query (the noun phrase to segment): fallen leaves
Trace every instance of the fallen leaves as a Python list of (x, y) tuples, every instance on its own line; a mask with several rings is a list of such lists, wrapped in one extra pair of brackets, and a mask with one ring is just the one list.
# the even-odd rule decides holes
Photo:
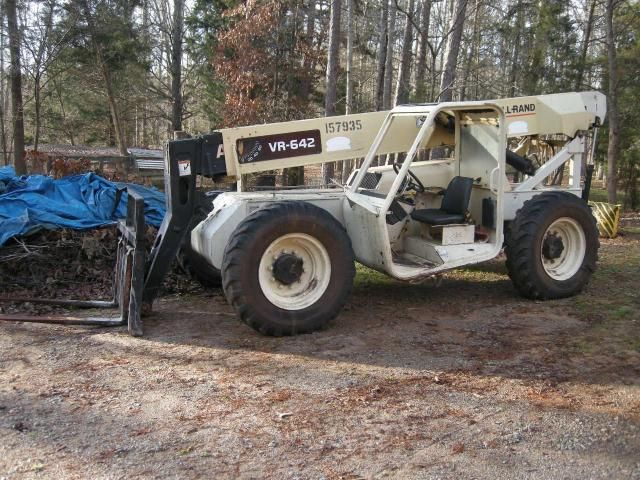
[(28, 426), (23, 422), (21, 421), (19, 421), (12, 425), (12, 427), (13, 429), (21, 433), (29, 430)]
[(177, 454), (180, 456), (185, 456), (189, 454), (194, 451), (195, 447), (191, 445), (189, 446), (178, 450)]
[(463, 453), (465, 449), (465, 445), (461, 442), (457, 442), (452, 445), (452, 453), (455, 454), (459, 454)]

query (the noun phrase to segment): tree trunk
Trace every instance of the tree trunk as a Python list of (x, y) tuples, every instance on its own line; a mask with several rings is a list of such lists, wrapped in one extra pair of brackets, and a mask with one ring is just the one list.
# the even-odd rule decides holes
[[(303, 101), (307, 100), (311, 92), (311, 87), (313, 80), (313, 72), (315, 68), (311, 53), (305, 53), (303, 60), (303, 70), (305, 74), (300, 83), (300, 96)], [(307, 47), (309, 51), (313, 50), (315, 30), (316, 6), (315, 0), (309, 0), (307, 8), (307, 14), (305, 32)]]
[(391, 108), (392, 96), (393, 72), (394, 36), (395, 27), (397, 12), (395, 1), (390, 7), (387, 35), (387, 41), (385, 65), (383, 95), (383, 109), (386, 110)]
[(455, 81), (455, 75), (460, 46), (464, 25), (464, 20), (467, 3), (467, 0), (454, 0), (453, 10), (454, 12), (451, 21), (450, 31), (445, 52), (445, 64), (442, 72), (440, 86), (440, 93), (439, 97), (441, 101), (451, 101), (453, 96), (453, 85)]
[[(144, 96), (141, 107), (142, 111), (140, 128), (141, 132), (141, 146), (145, 148), (149, 145), (147, 134), (148, 126), (148, 115), (149, 109), (147, 96)], [(145, 33), (145, 39), (149, 42), (150, 22), (149, 0), (144, 0), (143, 5), (143, 19), (142, 17), (143, 30)], [(146, 73), (147, 82), (149, 82), (149, 73)]]
[(38, 72), (34, 81), (34, 108), (35, 112), (34, 127), (34, 151), (38, 152), (39, 141), (41, 126), (41, 82), (40, 75)]
[[(6, 121), (6, 114), (5, 101), (6, 103), (4, 80), (5, 64), (4, 60), (5, 50), (5, 40), (4, 29), (0, 27), (0, 138), (3, 157), (3, 162), (6, 167), (9, 164), (7, 138)], [(0, 25), (4, 25), (4, 9), (0, 7)]]
[(578, 91), (582, 88), (586, 59), (594, 20), (594, 16), (596, 4), (596, 0), (592, 0), (582, 43), (580, 57), (578, 64), (578, 70), (576, 74), (575, 86), (575, 90)]
[(422, 8), (420, 18), (420, 26), (418, 52), (416, 64), (415, 89), (416, 102), (422, 102), (426, 101), (427, 88), (426, 87), (427, 83), (425, 77), (427, 61), (427, 51), (429, 48), (428, 37), (428, 33), (430, 21), (431, 7), (431, 0), (423, 0)]
[(607, 105), (609, 125), (609, 132), (607, 156), (608, 167), (607, 176), (607, 186), (608, 202), (613, 204), (617, 203), (617, 162), (619, 154), (619, 122), (618, 99), (618, 76), (617, 55), (615, 41), (615, 34), (613, 22), (614, 18), (614, 11), (617, 5), (617, 0), (607, 0), (605, 12), (606, 26), (606, 40), (608, 59), (608, 72), (609, 80)]
[(512, 56), (511, 69), (509, 77), (509, 91), (510, 97), (515, 97), (517, 86), (516, 87), (518, 70), (519, 71), (522, 67), (519, 60), (520, 56), (521, 40), (521, 33), (524, 29), (523, 6), (522, 1), (518, 1), (517, 8), (515, 30), (516, 34), (513, 47), (513, 52)]
[(437, 48), (431, 52), (430, 67), (430, 93), (429, 97), (430, 101), (437, 101), (436, 89), (438, 82), (438, 76), (436, 70), (436, 64), (438, 56)]
[(174, 8), (173, 14), (172, 33), (171, 66), (171, 71), (172, 79), (171, 86), (172, 108), (172, 127), (174, 131), (178, 131), (182, 130), (183, 101), (181, 90), (183, 45), (184, 0), (174, 0), (173, 4)]
[(124, 156), (128, 156), (127, 146), (122, 123), (120, 116), (115, 94), (113, 89), (110, 70), (103, 53), (101, 44), (98, 38), (98, 31), (95, 24), (94, 19), (87, 0), (82, 0), (80, 4), (86, 21), (96, 57), (96, 61), (101, 75), (103, 79), (113, 125), (115, 138), (120, 155)]
[[(345, 114), (349, 115), (353, 113), (353, 59), (353, 6), (354, 0), (347, 0), (347, 41), (346, 64), (346, 97)], [(341, 183), (345, 185), (350, 169), (351, 160), (343, 160), (341, 168)]]
[(96, 52), (98, 62), (104, 82), (114, 130), (115, 138), (120, 155), (124, 156), (128, 156), (128, 152), (123, 130), (122, 124), (116, 99), (112, 84), (111, 75), (108, 67), (105, 61), (100, 47), (98, 47)]
[[(478, 22), (479, 20), (479, 14), (481, 6), (479, 0), (476, 0), (473, 24), (473, 30), (469, 48), (469, 52), (464, 67), (460, 97), (461, 102), (468, 99), (467, 91), (471, 90), (470, 86), (473, 68), (474, 66), (477, 71), (478, 65), (474, 65), (476, 56), (476, 51), (480, 44), (480, 40), (478, 36), (479, 28)], [(477, 82), (474, 82), (474, 86), (477, 93)]]
[(52, 80), (52, 81), (57, 98), (59, 103), (62, 120), (62, 127), (69, 138), (71, 145), (75, 145), (75, 138), (73, 134), (73, 129), (68, 127), (67, 116), (66, 109), (64, 101), (64, 97), (61, 86), (55, 77)]
[(315, 33), (316, 9), (316, 0), (308, 0), (308, 7), (305, 31), (306, 31), (307, 42), (311, 46), (313, 46), (313, 40)]
[[(302, 62), (303, 70), (307, 74), (300, 80), (300, 97), (302, 101), (307, 101), (311, 92), (311, 88), (314, 78), (313, 72), (315, 71), (315, 61), (313, 57), (310, 53), (313, 49), (315, 32), (316, 8), (316, 0), (309, 0), (307, 6), (307, 13), (305, 29), (305, 39), (309, 53), (305, 53)], [(289, 168), (287, 174), (287, 184), (291, 186), (304, 185), (304, 166), (295, 167)]]
[(374, 107), (376, 111), (383, 109), (383, 99), (385, 72), (385, 68), (387, 52), (388, 20), (389, 4), (389, 0), (382, 0), (382, 8), (378, 32), (379, 45), (377, 61), (376, 82), (376, 92), (374, 102)]
[(48, 9), (44, 23), (45, 32), (40, 41), (34, 60), (33, 71), (34, 69), (34, 111), (35, 115), (34, 124), (34, 151), (38, 150), (41, 126), (42, 94), (42, 79), (47, 69), (46, 62), (51, 59), (46, 57), (46, 53), (51, 44), (51, 37), (53, 25), (54, 7), (54, 3), (48, 3)]
[(337, 92), (337, 80), (339, 65), (340, 26), (341, 6), (341, 0), (332, 0), (331, 6), (329, 36), (328, 57), (326, 75), (325, 116), (332, 116), (336, 115)]
[[(339, 64), (340, 26), (341, 6), (341, 0), (332, 0), (331, 5), (329, 35), (328, 57), (326, 75), (325, 116), (332, 116), (336, 115), (337, 92), (337, 80)], [(322, 164), (322, 171), (324, 183), (328, 184), (334, 173), (334, 162), (330, 162)]]
[(408, 103), (410, 91), (410, 83), (413, 31), (413, 23), (414, 0), (407, 0), (405, 4), (406, 8), (406, 20), (404, 29), (402, 53), (397, 82), (395, 105)]
[(24, 154), (24, 127), (22, 93), (22, 77), (20, 61), (20, 38), (17, 21), (16, 0), (6, 0), (5, 4), (6, 8), (10, 55), (11, 59), (10, 71), (13, 121), (13, 155), (14, 167), (17, 175), (23, 175), (27, 174), (26, 164)]
[(525, 94), (532, 95), (539, 93), (539, 83), (542, 75), (547, 49), (547, 39), (550, 28), (549, 23), (544, 21), (548, 7), (549, 0), (541, 0), (538, 5), (538, 17), (536, 23), (536, 27), (533, 31), (534, 37), (531, 41), (533, 45), (531, 51), (531, 57), (529, 63), (530, 68), (526, 74), (523, 82), (524, 86)]
[(353, 70), (352, 72), (353, 64), (353, 4), (354, 0), (347, 0), (347, 41), (346, 64), (346, 92), (345, 113), (348, 115), (353, 113)]

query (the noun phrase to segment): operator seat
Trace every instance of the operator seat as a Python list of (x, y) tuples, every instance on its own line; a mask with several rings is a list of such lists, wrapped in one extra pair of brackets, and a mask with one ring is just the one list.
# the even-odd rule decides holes
[(436, 226), (454, 224), (460, 224), (465, 222), (473, 184), (474, 180), (468, 177), (455, 176), (450, 182), (445, 190), (440, 209), (419, 209), (411, 211), (411, 218), (420, 222)]

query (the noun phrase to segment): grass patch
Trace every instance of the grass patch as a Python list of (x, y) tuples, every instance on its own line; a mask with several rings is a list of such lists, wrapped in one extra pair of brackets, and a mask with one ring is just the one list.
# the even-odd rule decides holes
[(368, 301), (385, 303), (390, 302), (397, 302), (399, 309), (406, 304), (417, 305), (435, 305), (448, 311), (456, 313), (472, 299), (493, 297), (497, 303), (505, 301), (504, 297), (518, 299), (510, 284), (503, 261), (498, 260), (459, 269), (447, 271), (440, 276), (429, 277), (418, 283), (396, 280), (384, 274), (358, 264), (356, 264), (356, 275), (354, 283), (354, 293), (362, 298), (368, 297)]
[[(454, 280), (477, 282), (491, 282), (500, 281), (508, 279), (506, 269), (503, 261), (491, 261), (445, 272), (446, 278)], [(396, 280), (386, 274), (373, 270), (356, 262), (356, 276), (354, 282), (356, 288), (362, 287), (381, 286), (396, 287), (400, 288), (409, 287), (415, 288), (420, 286)]]
[[(640, 266), (640, 239), (631, 234), (612, 240), (602, 239), (597, 270), (585, 292), (580, 295), (559, 303), (563, 309), (567, 307), (573, 316), (585, 321), (585, 328), (567, 342), (568, 351), (581, 355), (602, 354), (624, 355), (624, 352), (640, 351)], [(506, 305), (521, 301), (510, 284), (503, 258), (498, 259), (447, 272), (441, 285), (437, 289), (434, 283), (429, 281), (417, 285), (399, 281), (384, 274), (358, 264), (356, 270), (355, 287), (359, 294), (368, 301), (397, 302), (398, 308), (417, 302), (451, 310), (458, 308), (468, 308), (468, 303), (477, 298), (491, 298), (494, 303), (502, 302)], [(640, 226), (636, 221), (625, 227), (625, 232), (640, 232)]]
[(193, 446), (189, 446), (185, 448), (183, 448), (178, 450), (177, 454), (180, 456), (184, 456), (188, 455), (195, 450)]
[(45, 468), (44, 464), (40, 463), (41, 462), (36, 462), (29, 467), (28, 471), (33, 472), (41, 472)]
[(356, 276), (354, 282), (354, 286), (357, 287), (369, 286), (373, 284), (384, 284), (391, 285), (389, 284), (399, 283), (387, 275), (374, 270), (358, 263), (356, 263)]
[[(571, 305), (577, 317), (590, 323), (588, 328), (575, 338), (571, 345), (574, 352), (586, 354), (603, 353), (602, 352), (619, 354), (625, 351), (640, 351), (640, 293), (638, 289), (640, 285), (640, 241), (635, 237), (622, 238), (614, 240), (602, 240), (598, 268), (586, 292), (576, 297)], [(640, 230), (637, 225), (625, 227), (626, 232)]]
[(581, 335), (575, 338), (570, 347), (574, 353), (588, 354), (603, 353), (614, 353), (619, 354), (625, 351), (631, 351), (640, 352), (640, 330), (636, 324), (629, 324), (633, 320), (628, 316), (621, 317), (613, 314), (592, 325)]
[[(608, 196), (606, 188), (597, 188), (592, 185), (589, 194), (589, 200), (596, 202), (603, 202), (608, 203)], [(618, 190), (617, 195), (617, 204), (623, 205), (626, 197), (624, 191)]]
[(631, 306), (624, 305), (615, 309), (611, 314), (611, 318), (615, 320), (620, 320), (631, 319), (633, 312), (634, 314), (634, 310)]
[(395, 279), (387, 275), (360, 264), (356, 262), (356, 275), (354, 281), (354, 291), (371, 298), (372, 301), (382, 301), (401, 302), (412, 301), (420, 297), (425, 286), (419, 284), (417, 285)]

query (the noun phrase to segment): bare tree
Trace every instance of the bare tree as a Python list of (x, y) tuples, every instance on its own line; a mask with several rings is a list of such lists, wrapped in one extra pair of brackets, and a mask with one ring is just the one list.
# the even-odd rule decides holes
[(24, 48), (31, 58), (25, 70), (32, 82), (34, 109), (34, 151), (38, 149), (40, 138), (42, 119), (42, 94), (48, 83), (53, 80), (57, 72), (49, 69), (63, 50), (68, 39), (68, 31), (61, 31), (54, 35), (54, 20), (57, 4), (57, 0), (45, 0), (42, 4), (44, 10), (40, 16), (40, 10), (33, 20), (33, 24), (25, 32), (23, 43)]
[[(529, 68), (523, 79), (523, 86), (525, 93), (531, 95), (540, 93), (539, 88), (540, 81), (543, 76), (543, 69), (548, 53), (548, 39), (552, 26), (550, 22), (543, 21), (545, 13), (548, 9), (553, 0), (541, 0), (537, 4), (537, 18), (535, 21), (536, 28), (532, 30), (532, 38), (527, 40), (531, 43), (529, 54)], [(520, 65), (514, 65), (514, 68), (521, 68)]]
[(395, 104), (401, 104), (405, 103), (409, 100), (410, 88), (411, 59), (413, 39), (413, 22), (414, 0), (406, 0), (406, 10), (405, 14), (406, 18), (404, 30), (402, 51), (397, 82)]
[(584, 74), (587, 55), (592, 33), (596, 3), (596, 0), (592, 0), (588, 16), (582, 41), (580, 57), (578, 63), (578, 69), (575, 82), (575, 89), (578, 90), (582, 88)]
[(454, 0), (453, 7), (454, 15), (452, 15), (450, 32), (444, 56), (445, 62), (441, 77), (439, 99), (442, 101), (448, 101), (452, 100), (453, 92), (453, 85), (455, 81), (455, 73), (457, 65), (460, 46), (463, 31), (467, 0)]
[(394, 0), (393, 3), (390, 7), (388, 23), (386, 55), (384, 76), (383, 99), (383, 109), (390, 109), (392, 100), (393, 67), (394, 45), (394, 35), (397, 12), (397, 8)]
[[(308, 0), (305, 33), (307, 47), (303, 59), (303, 67), (306, 72), (313, 72), (315, 69), (315, 62), (310, 53), (313, 49), (314, 45), (315, 28), (316, 18), (316, 0)], [(313, 75), (311, 73), (302, 79), (300, 87), (300, 95), (303, 100), (307, 100), (311, 92)]]
[[(463, 82), (460, 94), (460, 100), (468, 100), (468, 92), (471, 88), (472, 69), (477, 70), (477, 65), (473, 65), (477, 62), (477, 51), (480, 45), (479, 30), (479, 13), (481, 8), (481, 4), (479, 0), (475, 0), (475, 4), (474, 13), (472, 34), (469, 47), (468, 55), (464, 65)], [(478, 93), (478, 79), (476, 78), (472, 85), (475, 87), (475, 94), (476, 100)]]
[[(0, 28), (0, 138), (3, 157), (3, 161), (5, 166), (9, 164), (7, 139), (6, 114), (8, 108), (6, 95), (4, 74), (5, 70), (5, 33), (3, 28)], [(5, 9), (4, 5), (0, 4), (0, 25), (4, 24)]]
[(171, 85), (172, 107), (172, 129), (175, 131), (182, 130), (183, 102), (181, 85), (182, 79), (182, 65), (183, 49), (184, 27), (184, 0), (174, 0), (173, 7), (174, 8), (171, 38), (172, 43), (171, 48)]
[(342, 0), (332, 0), (331, 5), (329, 33), (328, 58), (326, 73), (325, 116), (332, 116), (336, 115), (337, 92), (337, 81), (339, 66), (340, 25), (341, 11), (342, 5)]
[(98, 19), (94, 15), (87, 0), (79, 0), (79, 13), (83, 16), (88, 28), (90, 39), (94, 52), (98, 69), (103, 81), (115, 134), (116, 142), (120, 155), (127, 156), (128, 154), (122, 119), (116, 99), (116, 93), (113, 86), (112, 75), (110, 68), (105, 57), (103, 45), (101, 39), (101, 33), (98, 26)]
[[(353, 23), (354, 19), (353, 12), (353, 8), (354, 0), (347, 0), (347, 41), (346, 64), (346, 92), (345, 113), (348, 115), (353, 113)], [(341, 168), (341, 180), (342, 184), (346, 183), (350, 169), (351, 160), (343, 160)]]
[(377, 57), (376, 84), (376, 89), (374, 101), (375, 110), (381, 110), (383, 108), (383, 98), (386, 60), (387, 56), (388, 17), (389, 7), (389, 0), (382, 0), (380, 20), (378, 30), (378, 41), (379, 45)]
[(423, 0), (420, 15), (420, 24), (418, 50), (416, 63), (415, 86), (415, 96), (417, 101), (426, 101), (426, 83), (425, 79), (427, 51), (430, 47), (428, 36), (430, 22), (431, 6), (431, 0)]
[(41, 123), (41, 101), (42, 79), (45, 69), (46, 55), (50, 40), (53, 23), (54, 5), (52, 1), (45, 6), (46, 10), (43, 19), (43, 23), (39, 30), (38, 38), (33, 39), (29, 39), (25, 43), (25, 47), (31, 54), (33, 61), (32, 75), (33, 79), (34, 106), (35, 114), (34, 139), (34, 149), (36, 152), (38, 148)]
[(513, 42), (513, 47), (511, 63), (511, 68), (508, 81), (509, 93), (512, 98), (516, 95), (517, 83), (518, 74), (522, 67), (520, 63), (521, 47), (521, 39), (524, 28), (524, 9), (522, 0), (518, 0), (515, 6), (516, 13), (515, 28), (515, 38)]
[[(137, 142), (141, 142), (142, 146), (147, 147), (148, 143), (148, 138), (147, 134), (148, 128), (148, 122), (149, 110), (148, 99), (144, 96), (141, 107), (142, 112), (141, 115), (141, 123), (140, 128), (141, 134), (137, 140)], [(149, 0), (143, 0), (142, 28), (147, 42), (150, 40), (150, 15)], [(147, 72), (146, 77), (146, 83), (150, 82), (150, 76)]]
[[(340, 24), (341, 10), (342, 4), (341, 0), (332, 0), (331, 5), (329, 33), (328, 58), (326, 72), (325, 116), (332, 116), (336, 115), (337, 92), (337, 81), (339, 65)], [(334, 169), (334, 162), (330, 162), (322, 164), (322, 173), (325, 184), (329, 184), (329, 179), (333, 177)]]
[(353, 6), (354, 0), (347, 0), (347, 40), (346, 63), (346, 92), (345, 113), (349, 114), (353, 113), (353, 19)]
[(617, 202), (617, 164), (619, 153), (619, 135), (620, 131), (618, 101), (618, 86), (619, 80), (618, 75), (617, 54), (615, 41), (616, 37), (614, 26), (614, 16), (616, 7), (620, 4), (621, 0), (606, 0), (605, 9), (606, 39), (608, 62), (608, 95), (607, 104), (609, 127), (609, 133), (607, 155), (608, 168), (607, 173), (607, 186), (608, 202), (614, 204)]
[(17, 15), (16, 0), (5, 0), (11, 62), (10, 69), (13, 124), (13, 156), (15, 172), (19, 175), (23, 175), (27, 173), (26, 164), (24, 154), (24, 126), (22, 92), (22, 75), (20, 59), (20, 35), (17, 22)]

